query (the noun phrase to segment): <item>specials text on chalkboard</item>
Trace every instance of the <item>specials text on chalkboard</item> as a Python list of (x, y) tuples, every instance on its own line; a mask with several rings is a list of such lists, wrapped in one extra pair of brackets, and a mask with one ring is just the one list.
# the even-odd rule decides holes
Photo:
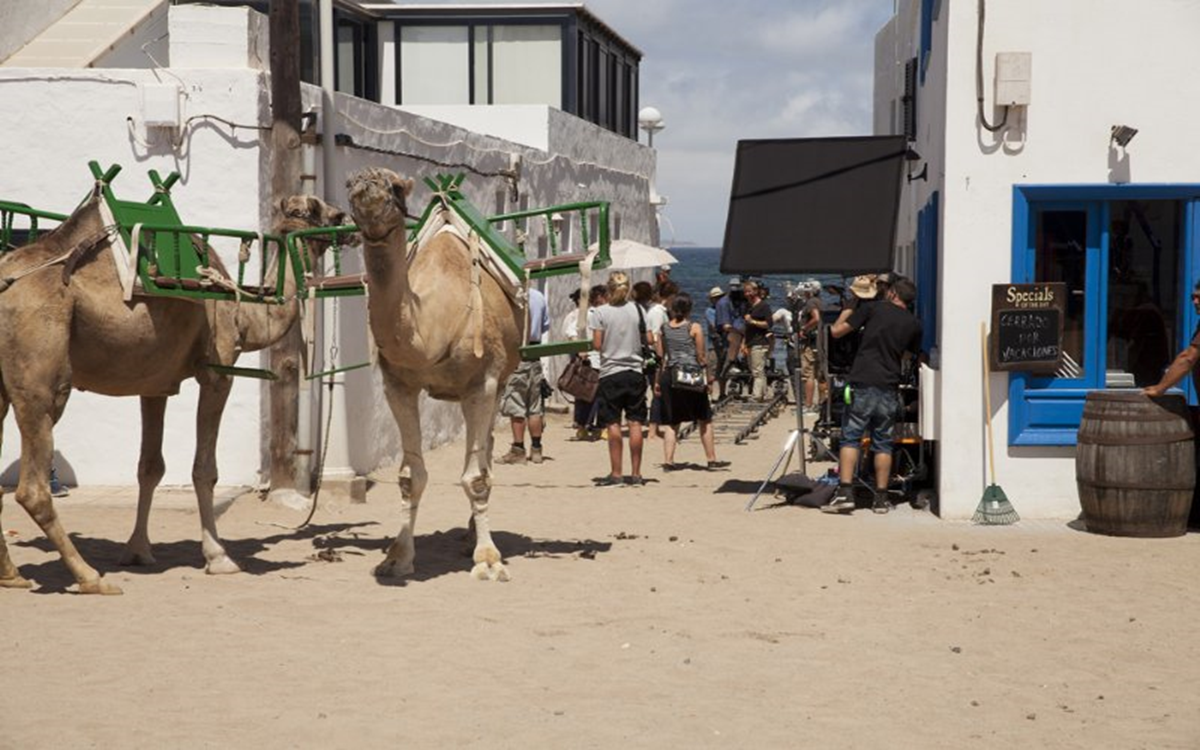
[(996, 371), (1023, 371), (1045, 374), (1055, 373), (1062, 365), (1063, 350), (1062, 346), (1068, 287), (1063, 283), (1034, 283), (1030, 284), (993, 284), (991, 366)]

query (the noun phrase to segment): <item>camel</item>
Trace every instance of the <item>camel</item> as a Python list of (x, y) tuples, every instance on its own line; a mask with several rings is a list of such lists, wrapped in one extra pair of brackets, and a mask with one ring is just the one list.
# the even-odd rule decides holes
[[(194, 377), (200, 386), (193, 479), (202, 527), (201, 544), (208, 574), (230, 574), (241, 570), (221, 545), (214, 520), (213, 491), (217, 480), (216, 447), (221, 416), (232, 385), (230, 377), (211, 370), (207, 364), (232, 365), (240, 352), (264, 348), (283, 336), (296, 320), (295, 280), (288, 276), (289, 305), (272, 305), (140, 296), (126, 304), (113, 263), (107, 258), (110, 228), (105, 227), (99, 208), (100, 188), (59, 227), (32, 244), (0, 258), (0, 430), (11, 402), (23, 443), (16, 498), (54, 544), (82, 593), (119, 594), (121, 589), (105, 580), (83, 559), (66, 534), (52, 504), (47, 480), (53, 454), (53, 427), (62, 414), (72, 388), (116, 396), (141, 397), (142, 438), (138, 472), (139, 489), (137, 522), (120, 561), (125, 564), (153, 564), (147, 525), (153, 494), (165, 471), (162, 450), (164, 415), (168, 396), (177, 394), (182, 381)], [(342, 215), (314, 198), (284, 199), (284, 229), (343, 223)], [(0, 588), (28, 588), (32, 585), (20, 575), (0, 537)]]
[(428, 479), (423, 457), (418, 396), (423, 389), (434, 399), (460, 402), (466, 426), (465, 462), (461, 482), (471, 506), (471, 526), (476, 536), (471, 576), (478, 580), (508, 581), (509, 574), (492, 539), (487, 512), (491, 488), (492, 438), (501, 387), (519, 363), (524, 311), (488, 273), (472, 274), (473, 257), (466, 243), (454, 233), (437, 233), (408, 261), (405, 230), (406, 204), (414, 183), (388, 170), (373, 168), (356, 174), (347, 182), (350, 210), (362, 238), (369, 297), (368, 322), (378, 350), (378, 359), (387, 401), (401, 433), (403, 457), (398, 480), (402, 497), (400, 530), (375, 573), (382, 577), (404, 577), (414, 572), (415, 545), (413, 536), (416, 514)]

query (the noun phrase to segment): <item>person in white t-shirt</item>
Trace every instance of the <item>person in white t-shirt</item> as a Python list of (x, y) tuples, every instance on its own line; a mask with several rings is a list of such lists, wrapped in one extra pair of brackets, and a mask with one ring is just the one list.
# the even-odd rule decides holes
[(641, 332), (640, 311), (636, 303), (630, 300), (630, 282), (625, 272), (614, 271), (608, 281), (609, 303), (597, 308), (594, 319), (593, 346), (600, 354), (600, 378), (597, 392), (599, 425), (607, 429), (611, 472), (597, 483), (602, 486), (622, 485), (626, 482), (622, 472), (623, 442), (621, 423), (623, 414), (629, 431), (631, 467), (630, 483), (637, 485), (644, 483), (641, 473), (643, 442), (642, 425), (646, 417), (646, 384), (643, 354), (644, 338)]

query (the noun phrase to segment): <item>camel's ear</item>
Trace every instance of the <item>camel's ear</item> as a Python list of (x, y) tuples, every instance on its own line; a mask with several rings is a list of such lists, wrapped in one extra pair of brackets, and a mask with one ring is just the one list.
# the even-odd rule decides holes
[(323, 216), (325, 205), (321, 200), (312, 196), (306, 196), (307, 215), (310, 219), (315, 221), (320, 219)]
[(287, 208), (288, 198), (285, 197), (280, 199), (278, 205), (281, 216), (286, 216)]
[(406, 200), (414, 188), (414, 181), (411, 179), (396, 178), (392, 180), (392, 189), (397, 198), (403, 201)]

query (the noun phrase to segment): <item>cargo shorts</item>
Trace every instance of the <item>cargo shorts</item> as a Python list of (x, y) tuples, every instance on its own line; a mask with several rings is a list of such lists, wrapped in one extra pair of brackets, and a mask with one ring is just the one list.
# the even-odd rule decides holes
[(542, 416), (545, 410), (542, 392), (542, 385), (545, 380), (541, 360), (527, 362), (523, 361), (512, 374), (506, 384), (501, 400), (501, 415), (511, 418), (524, 419), (531, 416)]

